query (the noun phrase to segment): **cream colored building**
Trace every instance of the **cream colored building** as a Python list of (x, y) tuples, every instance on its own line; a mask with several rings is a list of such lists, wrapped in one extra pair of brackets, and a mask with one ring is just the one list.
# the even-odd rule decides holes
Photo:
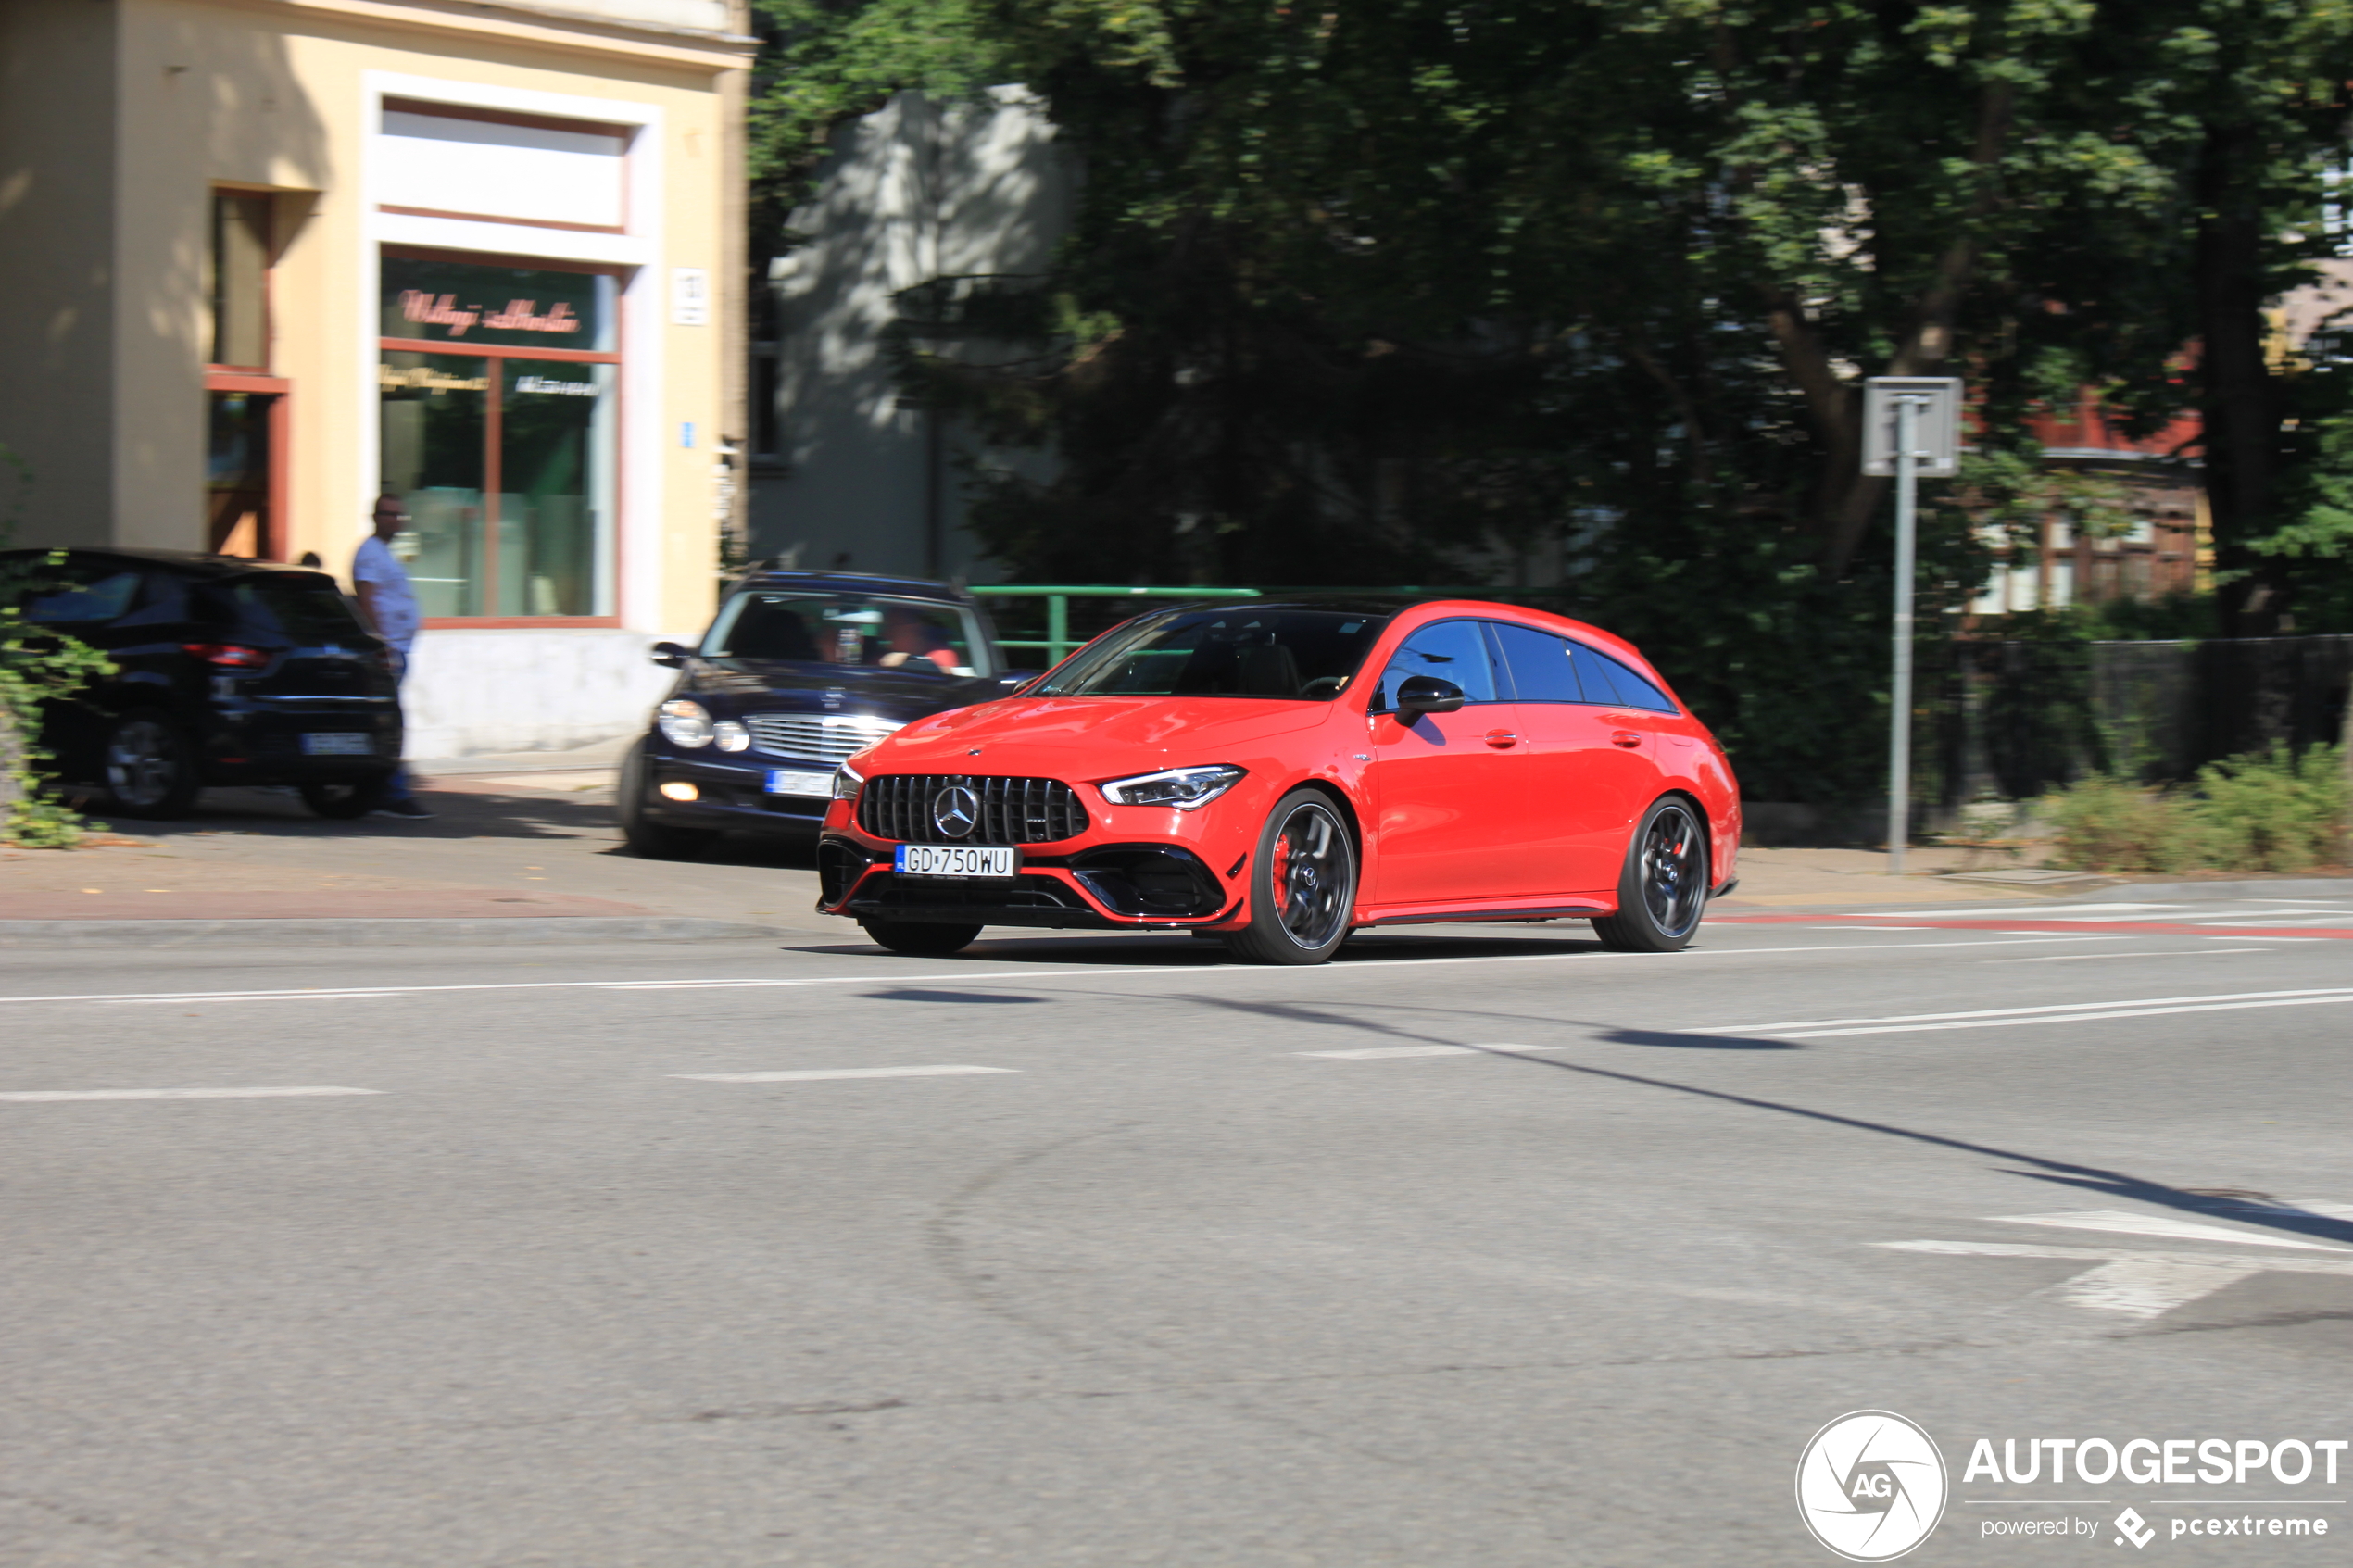
[(710, 613), (740, 415), (741, 121), (750, 53), (740, 0), (0, 0), (0, 440), (31, 468), (19, 540), (148, 546), (296, 559), (309, 551), (344, 574), (379, 494), (398, 495), (413, 521), (399, 542), (428, 614), (408, 694), (411, 757), (567, 746), (641, 723), (663, 677), (643, 659), (651, 636), (695, 632)]

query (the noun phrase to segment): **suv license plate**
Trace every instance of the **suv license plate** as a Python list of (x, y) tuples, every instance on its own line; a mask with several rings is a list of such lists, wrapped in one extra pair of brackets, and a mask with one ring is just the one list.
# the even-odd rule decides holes
[(368, 756), (373, 754), (372, 737), (369, 734), (339, 733), (311, 733), (301, 735), (301, 750), (307, 756)]
[(920, 845), (900, 845), (896, 851), (896, 870), (903, 875), (937, 878), (1010, 880), (1015, 873), (1015, 850), (1010, 847), (949, 847)]
[(797, 797), (828, 797), (833, 791), (834, 776), (830, 773), (775, 769), (766, 771), (764, 788), (766, 794)]

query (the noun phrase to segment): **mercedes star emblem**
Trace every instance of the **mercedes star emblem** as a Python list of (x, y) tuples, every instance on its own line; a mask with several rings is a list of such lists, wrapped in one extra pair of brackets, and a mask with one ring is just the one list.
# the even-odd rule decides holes
[(961, 839), (970, 835), (977, 825), (979, 803), (972, 789), (960, 785), (952, 785), (937, 791), (932, 800), (932, 819), (937, 829), (947, 838)]

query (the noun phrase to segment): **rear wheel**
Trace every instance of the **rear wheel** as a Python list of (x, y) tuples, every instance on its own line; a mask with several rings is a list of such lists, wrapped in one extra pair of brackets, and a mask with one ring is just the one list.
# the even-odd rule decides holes
[(1281, 798), (1268, 817), (1253, 856), (1250, 887), (1251, 922), (1244, 928), (1226, 934), (1230, 951), (1244, 960), (1277, 964), (1315, 964), (1328, 960), (1349, 933), (1357, 880), (1355, 846), (1330, 798), (1314, 789), (1300, 789)]
[(375, 779), (352, 783), (302, 783), (297, 789), (308, 809), (319, 817), (331, 820), (350, 820), (364, 816), (383, 801), (389, 781), (389, 774)]
[(905, 955), (930, 958), (950, 956), (964, 948), (979, 935), (982, 926), (917, 922), (863, 921), (860, 924), (872, 940), (889, 950)]
[(178, 725), (158, 709), (134, 709), (116, 720), (107, 734), (103, 752), (107, 805), (112, 814), (155, 820), (170, 820), (184, 816), (201, 787), (193, 747)]
[(668, 859), (688, 859), (706, 850), (721, 836), (718, 831), (679, 828), (649, 820), (646, 814), (646, 797), (651, 785), (643, 740), (624, 756), (617, 784), (616, 809), (625, 842), (634, 853), (643, 858)]
[(1593, 920), (1594, 932), (1607, 948), (1632, 952), (1666, 952), (1682, 949), (1697, 931), (1707, 897), (1709, 859), (1705, 834), (1690, 805), (1679, 797), (1668, 797), (1653, 804), (1632, 837), (1619, 884), (1617, 914)]

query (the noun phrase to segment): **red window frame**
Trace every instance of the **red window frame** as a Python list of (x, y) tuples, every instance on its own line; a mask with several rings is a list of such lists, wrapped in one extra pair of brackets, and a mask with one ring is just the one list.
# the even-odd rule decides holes
[[(614, 596), (613, 614), (585, 616), (522, 616), (425, 617), (420, 623), (423, 629), (520, 629), (617, 628), (623, 624), (623, 583), (619, 559), (623, 526), (626, 439), (615, 441), (610, 568)], [(624, 343), (627, 267), (528, 256), (489, 254), (388, 244), (380, 248), (384, 257), (567, 271), (612, 277), (616, 282), (612, 342)], [(384, 336), (377, 340), (378, 352), (420, 352), (449, 357), (623, 365), (622, 352), (576, 350)], [(503, 372), (490, 375), (484, 407), (484, 527), (496, 527), (490, 514), (500, 493)], [(483, 550), (482, 602), (496, 605), (498, 586), (497, 549)], [(613, 385), (615, 429), (626, 432), (625, 385), (617, 370)]]

